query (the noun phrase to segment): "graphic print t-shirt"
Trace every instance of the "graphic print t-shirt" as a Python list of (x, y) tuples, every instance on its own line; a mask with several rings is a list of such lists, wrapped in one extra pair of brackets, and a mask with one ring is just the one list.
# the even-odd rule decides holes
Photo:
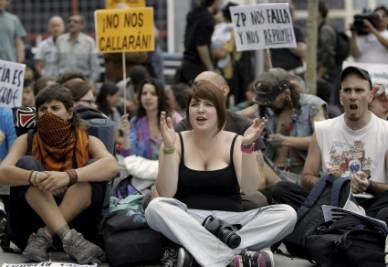
[(372, 114), (371, 118), (367, 125), (361, 129), (357, 130), (352, 130), (346, 126), (343, 115), (335, 118), (315, 123), (315, 129), (318, 145), (321, 151), (321, 157), (322, 171), (325, 173), (332, 173), (344, 176), (349, 176), (351, 172), (363, 171), (370, 175), (371, 179), (378, 182), (388, 182), (387, 175), (387, 171), (384, 164), (384, 159), (388, 149), (388, 122), (381, 119)]

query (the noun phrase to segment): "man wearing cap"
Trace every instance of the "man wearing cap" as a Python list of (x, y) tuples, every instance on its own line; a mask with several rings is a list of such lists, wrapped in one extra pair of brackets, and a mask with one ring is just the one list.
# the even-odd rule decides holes
[[(320, 172), (334, 174), (338, 176), (352, 176), (351, 185), (353, 193), (357, 196), (358, 203), (366, 209), (367, 216), (378, 217), (381, 209), (388, 206), (388, 178), (387, 174), (388, 144), (388, 122), (377, 117), (368, 108), (376, 92), (376, 88), (373, 88), (369, 74), (366, 70), (351, 66), (344, 69), (341, 74), (341, 82), (340, 99), (344, 109), (344, 113), (338, 117), (324, 121), (315, 123), (315, 133), (310, 144), (308, 155), (303, 171), (302, 186), (307, 189), (311, 189), (314, 184), (318, 181)], [(355, 169), (355, 161), (359, 166)]]

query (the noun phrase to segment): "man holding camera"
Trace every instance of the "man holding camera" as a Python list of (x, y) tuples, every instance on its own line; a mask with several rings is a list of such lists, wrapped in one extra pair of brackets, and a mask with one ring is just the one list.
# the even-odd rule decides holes
[(379, 6), (371, 13), (367, 13), (355, 16), (355, 20), (351, 28), (351, 54), (356, 62), (371, 63), (377, 63), (386, 64), (388, 61), (388, 30), (386, 29), (388, 25), (388, 9), (384, 6)]

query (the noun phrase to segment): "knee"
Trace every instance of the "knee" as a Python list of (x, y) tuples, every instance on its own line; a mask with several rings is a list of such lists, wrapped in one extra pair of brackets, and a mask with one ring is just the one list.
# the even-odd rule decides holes
[(158, 197), (153, 199), (152, 199), (149, 203), (145, 211), (145, 215), (147, 219), (147, 216), (151, 216), (158, 213), (162, 212), (163, 208), (164, 210), (165, 203), (163, 199), (164, 198)]
[(41, 170), (41, 165), (39, 161), (34, 157), (29, 155), (26, 155), (22, 157), (16, 162), (16, 165), (17, 167), (29, 170)]
[(278, 207), (281, 211), (280, 213), (282, 218), (282, 220), (286, 226), (286, 227), (290, 233), (292, 232), (294, 228), (297, 221), (297, 214), (295, 210), (291, 206), (284, 204), (279, 204)]

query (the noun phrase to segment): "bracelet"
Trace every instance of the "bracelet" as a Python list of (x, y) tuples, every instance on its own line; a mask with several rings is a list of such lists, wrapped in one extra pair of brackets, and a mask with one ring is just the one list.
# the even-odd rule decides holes
[(34, 185), (36, 184), (36, 180), (38, 175), (38, 171), (33, 171), (31, 175), (31, 184)]
[(255, 147), (255, 143), (254, 142), (251, 144), (247, 145), (241, 144), (241, 150), (243, 153), (250, 154), (254, 151)]
[(28, 179), (28, 182), (30, 186), (33, 185), (32, 180), (32, 176), (34, 172), (33, 170), (31, 171), (30, 171)]
[(163, 149), (163, 153), (166, 154), (173, 154), (175, 151), (175, 147), (169, 148), (164, 147)]
[(64, 171), (68, 174), (69, 178), (69, 182), (68, 186), (70, 186), (77, 183), (78, 181), (78, 174), (75, 169), (72, 169)]

